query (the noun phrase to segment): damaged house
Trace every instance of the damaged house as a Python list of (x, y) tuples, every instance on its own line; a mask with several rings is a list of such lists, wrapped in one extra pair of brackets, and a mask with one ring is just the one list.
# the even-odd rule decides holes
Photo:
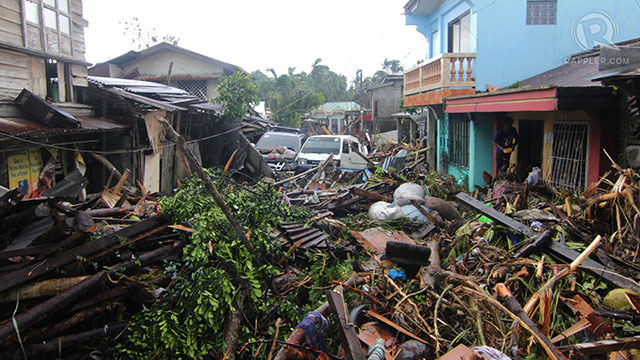
[[(149, 119), (166, 119), (187, 139), (206, 167), (230, 162), (230, 167), (250, 177), (260, 174), (273, 175), (266, 164), (244, 136), (258, 136), (273, 124), (250, 112), (240, 125), (230, 130), (221, 128), (217, 122), (223, 106), (202, 100), (215, 94), (211, 92), (191, 94), (185, 90), (152, 82), (104, 77), (89, 77), (84, 54), (84, 28), (89, 24), (82, 17), (82, 1), (76, 0), (8, 1), (0, 2), (3, 35), (0, 45), (0, 140), (0, 186), (6, 189), (18, 188), (24, 197), (38, 197), (51, 188), (73, 185), (74, 192), (65, 194), (76, 196), (85, 187), (88, 194), (102, 192), (115, 173), (115, 179), (124, 174), (133, 189), (138, 182), (151, 192), (170, 192), (188, 173), (175, 153), (175, 146), (165, 143), (157, 122)], [(142, 53), (141, 60), (149, 59), (149, 55), (173, 53), (176, 59), (195, 59), (210, 65), (199, 73), (207, 83), (207, 89), (215, 89), (218, 79), (241, 69), (173, 46), (161, 44)], [(193, 64), (181, 65), (175, 60), (176, 86), (184, 68), (197, 69)], [(146, 69), (140, 63), (137, 69)], [(170, 75), (165, 81), (173, 82)]]

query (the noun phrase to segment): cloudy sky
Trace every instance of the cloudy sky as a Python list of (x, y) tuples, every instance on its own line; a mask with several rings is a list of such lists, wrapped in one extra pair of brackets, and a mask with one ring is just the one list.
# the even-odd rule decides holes
[(353, 79), (357, 69), (363, 69), (364, 75), (369, 76), (379, 69), (384, 58), (399, 59), (407, 69), (426, 56), (426, 40), (411, 26), (406, 26), (402, 12), (406, 0), (195, 0), (84, 0), (84, 17), (90, 22), (86, 31), (87, 61), (94, 63), (102, 62), (133, 49), (130, 35), (124, 34), (124, 27), (121, 23), (137, 17), (144, 28), (153, 29), (160, 35), (168, 34), (180, 38), (179, 46), (243, 67), (246, 71), (263, 70), (272, 66), (278, 73), (286, 72), (290, 66), (308, 72), (315, 58), (320, 58), (333, 70)]

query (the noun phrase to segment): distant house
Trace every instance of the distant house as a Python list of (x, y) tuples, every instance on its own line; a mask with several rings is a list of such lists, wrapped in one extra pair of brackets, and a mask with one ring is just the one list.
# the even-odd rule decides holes
[(317, 121), (328, 128), (332, 132), (338, 134), (346, 133), (348, 127), (357, 120), (359, 120), (361, 107), (356, 103), (351, 101), (349, 102), (328, 102), (311, 111), (310, 118)]
[(96, 65), (89, 69), (89, 74), (95, 76), (132, 79), (156, 82), (182, 89), (203, 100), (209, 100), (217, 96), (216, 89), (220, 79), (242, 70), (239, 66), (233, 65), (168, 43), (164, 42), (140, 51), (132, 51)]
[(87, 88), (87, 64), (85, 58), (84, 28), (89, 24), (83, 17), (82, 0), (2, 0), (0, 6), (0, 100), (13, 100), (26, 87), (38, 96), (47, 97), (56, 102), (74, 102), (82, 88)]
[(382, 81), (378, 84), (372, 85), (367, 88), (366, 92), (370, 94), (371, 100), (373, 123), (373, 132), (384, 132), (396, 129), (396, 120), (391, 117), (400, 111), (403, 93), (403, 74), (392, 74), (384, 77)]

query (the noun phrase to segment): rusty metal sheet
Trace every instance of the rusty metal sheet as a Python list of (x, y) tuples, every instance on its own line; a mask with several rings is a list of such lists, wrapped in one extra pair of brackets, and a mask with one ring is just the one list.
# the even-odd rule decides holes
[(392, 321), (381, 315), (375, 312), (371, 311), (364, 311), (367, 315), (371, 316), (376, 319), (391, 327), (400, 332), (408, 336), (413, 339), (426, 344), (430, 344), (417, 336), (411, 332), (396, 324)]
[(353, 231), (349, 231), (358, 241), (363, 243), (364, 247), (376, 252), (386, 250), (386, 243), (389, 241), (393, 241), (415, 245), (415, 242), (409, 236), (402, 232), (394, 232), (377, 227), (360, 232)]
[(80, 123), (80, 128), (73, 129), (55, 128), (49, 127), (27, 118), (0, 118), (0, 132), (2, 132), (13, 135), (37, 134), (40, 132), (44, 134), (79, 133), (96, 131), (115, 130), (123, 130), (129, 128), (130, 126), (118, 123), (110, 120), (93, 117), (75, 117)]

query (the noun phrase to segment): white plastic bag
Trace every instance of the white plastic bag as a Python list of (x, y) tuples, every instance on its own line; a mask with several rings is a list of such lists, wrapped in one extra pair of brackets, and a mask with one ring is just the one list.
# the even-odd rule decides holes
[(373, 220), (382, 221), (392, 219), (396, 219), (404, 216), (403, 210), (399, 207), (383, 201), (379, 201), (371, 205), (368, 213), (369, 217)]
[(395, 204), (399, 206), (403, 206), (411, 204), (411, 200), (415, 200), (419, 203), (423, 203), (424, 201), (425, 192), (423, 188), (417, 184), (411, 183), (406, 183), (401, 185), (395, 190), (394, 195), (394, 200)]

